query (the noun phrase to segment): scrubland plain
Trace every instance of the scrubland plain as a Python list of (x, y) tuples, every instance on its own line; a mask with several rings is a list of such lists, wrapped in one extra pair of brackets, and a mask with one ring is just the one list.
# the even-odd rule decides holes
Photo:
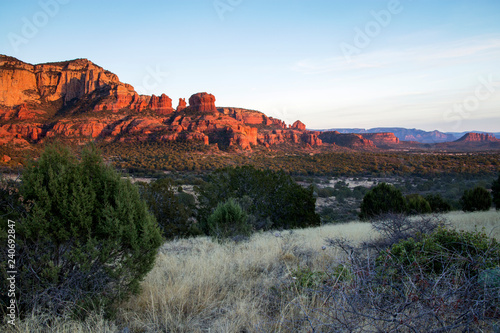
[[(277, 231), (254, 234), (248, 241), (237, 243), (217, 243), (206, 237), (183, 239), (166, 242), (160, 250), (155, 266), (142, 283), (142, 290), (140, 294), (121, 306), (115, 319), (109, 321), (99, 314), (92, 314), (83, 322), (40, 316), (25, 318), (14, 328), (4, 324), (1, 330), (7, 332), (207, 332), (311, 332), (311, 327), (307, 319), (320, 300), (304, 294), (298, 281), (300, 272), (329, 272), (344, 261), (345, 255), (326, 245), (325, 239), (341, 237), (359, 243), (379, 236), (371, 227), (370, 223), (352, 222), (347, 224), (327, 225), (315, 228), (287, 231)], [(448, 222), (450, 228), (482, 231), (500, 240), (500, 212), (492, 210), (487, 212), (473, 213), (452, 212), (439, 217)], [(282, 297), (285, 290), (292, 293), (293, 297)]]

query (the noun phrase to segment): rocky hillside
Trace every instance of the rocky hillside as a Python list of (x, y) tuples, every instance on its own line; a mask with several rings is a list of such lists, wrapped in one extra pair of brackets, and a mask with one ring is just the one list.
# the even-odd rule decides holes
[(14, 58), (0, 55), (0, 143), (21, 146), (40, 143), (50, 138), (56, 138), (81, 143), (91, 140), (120, 141), (195, 141), (208, 145), (216, 145), (220, 148), (234, 146), (241, 149), (251, 149), (255, 146), (269, 146), (279, 144), (297, 144), (314, 147), (323, 145), (316, 132), (308, 131), (300, 121), (288, 127), (283, 121), (269, 117), (260, 112), (236, 108), (217, 108), (215, 104), (215, 96), (207, 93), (198, 93), (191, 96), (188, 105), (183, 98), (179, 99), (178, 106), (174, 109), (171, 98), (164, 94), (160, 96), (151, 96), (139, 95), (131, 85), (119, 81), (118, 76), (85, 59), (35, 65), (28, 64)]

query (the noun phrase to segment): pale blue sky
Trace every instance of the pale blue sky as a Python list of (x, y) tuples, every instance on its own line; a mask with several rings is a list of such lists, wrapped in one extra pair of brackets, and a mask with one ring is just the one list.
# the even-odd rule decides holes
[(140, 93), (169, 95), (176, 105), (179, 97), (187, 98), (193, 93), (206, 91), (216, 96), (218, 106), (233, 106), (256, 109), (290, 123), (300, 118), (309, 128), (401, 126), (429, 130), (458, 131), (479, 130), (500, 132), (500, 0), (463, 1), (459, 0), (394, 0), (384, 1), (324, 0), (226, 0), (142, 1), (66, 0), (10, 1), (0, 3), (0, 52), (30, 63), (36, 63), (85, 58), (117, 74), (122, 81), (132, 84)]

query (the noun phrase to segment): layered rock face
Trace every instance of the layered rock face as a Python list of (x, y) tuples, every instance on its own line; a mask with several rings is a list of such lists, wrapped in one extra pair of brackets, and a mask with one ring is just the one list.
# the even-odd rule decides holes
[(89, 97), (94, 103), (93, 111), (100, 111), (107, 110), (118, 111), (125, 108), (132, 110), (141, 111), (148, 108), (161, 114), (168, 114), (174, 112), (171, 99), (165, 95), (158, 97), (154, 96), (139, 96), (131, 85), (120, 82), (118, 76), (94, 64), (86, 59), (79, 59), (68, 61), (35, 65), (28, 64), (11, 57), (0, 55), (0, 104), (9, 108), (14, 108), (20, 105), (39, 105), (58, 101), (65, 106)]
[(171, 141), (182, 140), (203, 142), (205, 145), (222, 143), (248, 150), (259, 144), (267, 146), (284, 143), (294, 144), (299, 143), (318, 147), (322, 143), (316, 132), (305, 131), (305, 125), (298, 121), (288, 129), (283, 121), (267, 116), (260, 112), (238, 108), (229, 108), (217, 109), (215, 105), (215, 96), (205, 92), (195, 94), (190, 97), (188, 107), (185, 99), (181, 98), (176, 109), (172, 108), (172, 99), (165, 94), (148, 96), (139, 95), (131, 85), (120, 82), (117, 76), (85, 59), (35, 65), (25, 63), (14, 58), (0, 55), (0, 143), (13, 143), (26, 146), (43, 141), (47, 138), (62, 138), (82, 143), (92, 140), (119, 141), (141, 141), (150, 140)]
[(35, 66), (24, 63), (14, 58), (4, 56), (0, 55), (0, 102), (6, 107), (14, 107), (27, 102), (37, 104), (41, 98), (35, 72), (34, 70)]
[(65, 104), (75, 99), (79, 99), (101, 89), (102, 96), (109, 95), (111, 90), (121, 84), (127, 92), (130, 88), (120, 83), (116, 75), (94, 64), (86, 59), (79, 59), (71, 61), (33, 65), (22, 62), (12, 57), (0, 56), (0, 98), (1, 104), (7, 107), (14, 107), (25, 103), (32, 104), (39, 104), (43, 102), (51, 102), (61, 100)]

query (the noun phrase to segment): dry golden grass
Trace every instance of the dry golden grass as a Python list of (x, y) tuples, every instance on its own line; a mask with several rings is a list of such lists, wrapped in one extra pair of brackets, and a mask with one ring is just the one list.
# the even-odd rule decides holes
[(453, 227), (460, 230), (473, 231), (482, 231), (484, 227), (484, 232), (491, 237), (500, 240), (500, 212), (493, 209), (489, 211), (481, 212), (467, 213), (460, 211), (451, 212), (445, 215)]
[[(298, 315), (298, 308), (272, 294), (273, 288), (293, 279), (292, 272), (298, 268), (306, 266), (314, 270), (324, 270), (339, 259), (339, 254), (329, 247), (322, 249), (327, 237), (342, 237), (358, 242), (377, 236), (368, 223), (353, 222), (347, 224), (333, 225), (293, 231), (257, 233), (248, 242), (219, 244), (205, 237), (167, 242), (161, 249), (154, 268), (142, 282), (142, 292), (121, 307), (116, 319), (112, 321), (105, 320), (102, 315), (92, 315), (84, 323), (67, 320), (57, 320), (48, 327), (41, 327), (46, 318), (40, 317), (27, 318), (13, 328), (5, 324), (0, 327), (0, 331), (13, 332), (220, 332), (287, 332), (285, 324)], [(485, 228), (486, 232), (499, 239), (500, 212), (493, 211), (472, 213), (452, 212), (444, 216), (454, 228), (469, 230)], [(305, 312), (309, 303), (316, 300), (298, 297), (293, 302), (301, 305)], [(294, 328), (299, 332), (307, 332), (307, 326)]]

